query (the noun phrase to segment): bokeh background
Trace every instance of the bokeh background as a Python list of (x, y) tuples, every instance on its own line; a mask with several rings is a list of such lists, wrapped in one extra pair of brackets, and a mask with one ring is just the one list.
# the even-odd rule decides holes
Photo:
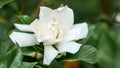
[[(93, 64), (90, 64), (86, 62), (82, 61), (80, 61), (79, 66), (80, 64), (80, 68), (120, 68), (120, 21), (116, 20), (116, 18), (120, 11), (120, 0), (0, 0), (0, 65), (6, 65), (10, 66), (11, 64), (14, 60), (14, 58), (17, 52), (11, 54), (6, 56), (5, 57), (6, 53), (10, 52), (13, 47), (13, 44), (9, 38), (9, 35), (12, 29), (14, 29), (13, 23), (20, 23), (20, 22), (17, 16), (22, 15), (27, 15), (31, 16), (33, 20), (37, 17), (38, 17), (39, 9), (40, 6), (47, 6), (54, 9), (60, 6), (61, 4), (66, 5), (73, 9), (74, 13), (74, 19), (75, 23), (87, 22), (89, 25), (89, 33), (87, 38), (82, 41), (83, 44), (91, 45), (98, 49), (97, 63)], [(62, 68), (63, 66), (63, 64), (59, 63), (55, 63), (54, 66), (52, 65), (48, 68)], [(6, 60), (3, 60), (4, 59)]]

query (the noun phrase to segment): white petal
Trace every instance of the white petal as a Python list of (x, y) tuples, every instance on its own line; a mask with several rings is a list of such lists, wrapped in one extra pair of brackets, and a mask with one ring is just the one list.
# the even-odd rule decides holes
[(14, 24), (16, 28), (22, 31), (25, 31), (32, 32), (30, 25), (20, 24), (14, 23), (16, 24)]
[(71, 28), (72, 24), (73, 26), (74, 20), (74, 14), (72, 9), (67, 6), (63, 6), (65, 7), (61, 7), (53, 11), (51, 16), (56, 19), (57, 19), (58, 22), (59, 20), (59, 24), (63, 24), (65, 26), (63, 27)]
[(39, 17), (42, 18), (43, 17), (47, 17), (52, 11), (52, 9), (44, 6), (41, 6), (40, 8), (40, 12)]
[(49, 21), (48, 23), (44, 22), (48, 20), (44, 20), (40, 19), (39, 20), (37, 19), (33, 21), (30, 25), (32, 29), (35, 34), (36, 37), (39, 42), (40, 42), (46, 39), (47, 38), (49, 38), (50, 34), (48, 30), (48, 25)]
[(11, 40), (16, 44), (16, 43), (19, 44), (20, 47), (32, 46), (38, 44), (38, 43), (34, 35), (35, 34), (31, 34), (19, 32), (13, 32), (10, 36)]
[(88, 33), (88, 27), (86, 23), (81, 23), (83, 24), (77, 24), (73, 26), (70, 30), (70, 32), (69, 30), (64, 40), (65, 41), (78, 40), (86, 37)]
[(32, 31), (34, 32), (34, 30), (38, 25), (39, 21), (38, 23), (38, 19), (35, 19), (30, 25)]
[(50, 45), (47, 45), (43, 47), (45, 48), (44, 51), (44, 57), (43, 64), (49, 65), (54, 59), (57, 55), (58, 53), (58, 52), (54, 47)]
[(75, 43), (77, 42), (69, 41), (71, 42), (61, 43), (57, 45), (56, 46), (60, 53), (67, 52), (74, 54), (77, 52), (78, 52), (78, 51), (80, 48), (81, 44)]

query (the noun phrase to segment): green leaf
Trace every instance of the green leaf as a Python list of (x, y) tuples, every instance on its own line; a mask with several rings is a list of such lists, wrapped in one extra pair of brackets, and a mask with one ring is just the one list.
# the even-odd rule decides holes
[(94, 46), (87, 45), (83, 45), (85, 46), (81, 46), (80, 50), (75, 54), (74, 55), (70, 55), (66, 56), (67, 57), (63, 60), (65, 61), (72, 62), (80, 60), (83, 61), (93, 64), (94, 63), (96, 63), (97, 59), (97, 52), (96, 48), (92, 47)]
[(21, 16), (17, 16), (21, 23), (26, 24), (30, 24), (32, 22), (32, 18), (30, 16), (26, 15), (19, 15)]
[(23, 62), (21, 66), (21, 68), (32, 68), (38, 63), (36, 62)]
[(64, 7), (64, 4), (61, 4), (60, 7)]
[(36, 51), (42, 54), (44, 53), (44, 46), (42, 45), (35, 45), (34, 48)]
[(22, 55), (20, 48), (16, 45), (15, 44), (14, 48), (9, 51), (4, 57), (0, 58), (0, 68), (20, 68), (21, 67)]
[(115, 68), (120, 68), (120, 27), (118, 28), (117, 28), (113, 31), (117, 31), (115, 33), (115, 37), (114, 35), (116, 43), (116, 51), (115, 49), (116, 53), (115, 51), (116, 55), (114, 56), (116, 56), (115, 61)]
[(65, 57), (66, 56), (66, 52), (64, 52), (59, 54), (55, 57), (58, 58)]
[(0, 9), (5, 5), (14, 1), (15, 0), (4, 0), (0, 1)]
[(32, 47), (25, 47), (23, 48), (22, 49), (22, 54), (27, 56), (28, 55), (33, 52), (35, 52), (34, 48)]
[(96, 27), (96, 31), (100, 31), (98, 30), (100, 29), (102, 30), (97, 34), (99, 34), (97, 43), (98, 55), (98, 63), (100, 67), (101, 68), (114, 68), (115, 58), (114, 60), (115, 56), (114, 58), (115, 54), (115, 49), (114, 49), (116, 45), (115, 42), (114, 37), (115, 39), (115, 36), (111, 30), (109, 29), (108, 25), (104, 24), (100, 24), (98, 28), (100, 28), (98, 29)]
[(8, 5), (14, 9), (15, 12), (16, 10), (17, 14), (19, 12), (19, 8), (17, 4), (17, 1), (15, 1), (11, 3)]
[[(21, 67), (22, 59), (22, 53), (21, 49), (17, 47), (18, 48), (16, 52), (16, 55), (14, 55), (14, 59), (11, 65), (10, 64), (10, 68), (20, 68)], [(11, 53), (9, 55), (13, 55)], [(13, 53), (14, 53), (14, 52), (13, 51)], [(10, 56), (8, 56), (8, 57), (9, 57)]]

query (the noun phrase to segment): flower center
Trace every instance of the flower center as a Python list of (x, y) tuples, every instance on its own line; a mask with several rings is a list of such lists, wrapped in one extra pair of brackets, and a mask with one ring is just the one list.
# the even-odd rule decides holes
[(55, 38), (56, 39), (60, 38), (60, 28), (58, 24), (58, 23), (54, 17), (51, 23), (50, 21), (50, 24), (48, 26), (48, 30), (51, 34), (52, 32), (52, 34)]

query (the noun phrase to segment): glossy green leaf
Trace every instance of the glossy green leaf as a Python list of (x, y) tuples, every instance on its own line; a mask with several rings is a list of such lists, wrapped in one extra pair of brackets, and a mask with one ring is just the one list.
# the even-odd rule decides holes
[(0, 58), (0, 68), (20, 68), (21, 66), (22, 56), (21, 49), (16, 45), (15, 44), (14, 48), (9, 51), (4, 57)]
[(26, 15), (19, 15), (21, 16), (17, 16), (21, 23), (26, 24), (30, 24), (32, 22), (32, 18), (30, 16)]
[(94, 46), (87, 45), (85, 45), (81, 47), (79, 51), (75, 54), (74, 55), (70, 55), (66, 56), (67, 57), (63, 60), (66, 61), (70, 62), (77, 61), (84, 61), (90, 63), (96, 63), (97, 57), (97, 52), (96, 48), (92, 47)]
[[(20, 48), (17, 48), (17, 50), (16, 53), (15, 53), (16, 55), (14, 55), (14, 58), (13, 61), (11, 62), (12, 64), (10, 65), (10, 68), (21, 68), (21, 63), (22, 63), (22, 52)], [(9, 57), (9, 55), (13, 55), (13, 54), (10, 53), (10, 54), (7, 55), (7, 57)], [(14, 53), (14, 52), (13, 52)]]

